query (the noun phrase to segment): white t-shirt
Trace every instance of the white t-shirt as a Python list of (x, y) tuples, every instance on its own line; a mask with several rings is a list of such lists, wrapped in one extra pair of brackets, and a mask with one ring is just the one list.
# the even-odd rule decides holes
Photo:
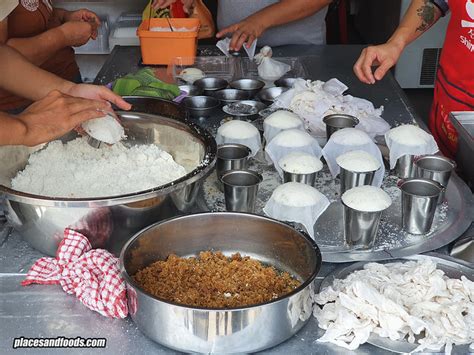
[(0, 0), (0, 21), (3, 21), (15, 8), (18, 5), (19, 1), (17, 0)]

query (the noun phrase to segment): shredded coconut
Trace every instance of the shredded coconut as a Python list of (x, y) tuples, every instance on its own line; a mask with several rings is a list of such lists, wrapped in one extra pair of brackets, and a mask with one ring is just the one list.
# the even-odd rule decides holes
[(237, 120), (233, 120), (228, 122), (227, 122), (220, 126), (217, 133), (223, 137), (231, 139), (246, 139), (255, 137), (260, 135), (259, 131), (255, 126), (248, 122)]
[(296, 128), (302, 125), (302, 120), (295, 114), (289, 111), (284, 110), (280, 110), (273, 113), (267, 117), (264, 121), (264, 123), (270, 126), (280, 129), (289, 129)]
[(49, 197), (79, 198), (113, 196), (136, 192), (158, 187), (178, 179), (186, 174), (184, 167), (176, 163), (172, 156), (155, 145), (142, 145), (129, 148), (120, 143), (98, 149), (90, 147), (85, 138), (79, 138), (64, 144), (59, 141), (50, 142), (46, 148), (33, 154), (29, 157), (28, 164), (12, 181), (12, 187), (17, 190)]
[(366, 172), (375, 171), (380, 168), (381, 164), (374, 156), (365, 151), (358, 150), (354, 151), (351, 151), (341, 155), (336, 158), (337, 164), (342, 168), (349, 171), (356, 172)]
[(384, 191), (380, 188), (373, 186), (368, 185), (364, 185), (350, 189), (343, 194), (341, 198), (343, 203), (347, 206), (358, 211), (371, 212), (375, 212), (384, 210), (391, 205), (392, 201), (389, 195)]
[(392, 129), (387, 133), (388, 137), (399, 144), (411, 146), (416, 145), (424, 145), (430, 142), (432, 138), (431, 135), (426, 132), (422, 129), (414, 125), (410, 125), (402, 125)]
[(280, 159), (278, 163), (281, 169), (290, 173), (303, 174), (310, 174), (319, 171), (323, 168), (322, 162), (316, 157), (310, 154), (302, 152), (291, 152)]
[(344, 279), (336, 279), (331, 286), (324, 288), (319, 294), (314, 296), (314, 301), (324, 307), (321, 309), (316, 305), (313, 315), (317, 318), (319, 327), (327, 331), (317, 342), (329, 342), (351, 350), (357, 349), (359, 345), (367, 342), (371, 333), (396, 341), (407, 341), (419, 346), (413, 351), (439, 352), (446, 344), (445, 353), (451, 353), (453, 344), (468, 344), (474, 341), (473, 323), (474, 317), (474, 305), (473, 301), (474, 283), (462, 275), (460, 279), (447, 277), (432, 260), (391, 263), (387, 264), (371, 263), (366, 264), (363, 270), (354, 271)]

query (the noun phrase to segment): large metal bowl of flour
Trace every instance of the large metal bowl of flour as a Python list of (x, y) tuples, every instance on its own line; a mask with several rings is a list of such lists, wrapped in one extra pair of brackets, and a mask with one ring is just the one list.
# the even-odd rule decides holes
[[(11, 188), (11, 179), (26, 166), (29, 155), (44, 147), (6, 146), (0, 147), (0, 192), (5, 198), (5, 214), (9, 222), (31, 246), (48, 255), (54, 255), (65, 228), (71, 228), (79, 231), (88, 237), (94, 247), (105, 248), (117, 254), (125, 242), (135, 233), (146, 226), (163, 219), (194, 211), (197, 194), (204, 178), (210, 173), (214, 166), (217, 147), (214, 138), (205, 130), (187, 120), (185, 111), (174, 103), (162, 100), (143, 98), (126, 98), (133, 105), (132, 112), (117, 112), (125, 129), (127, 135), (126, 144), (156, 144), (172, 155), (176, 162), (184, 166), (187, 172), (185, 176), (170, 183), (147, 190), (123, 195), (92, 198), (55, 198), (19, 192)], [(77, 135), (71, 134), (61, 140), (66, 141), (74, 139)]]

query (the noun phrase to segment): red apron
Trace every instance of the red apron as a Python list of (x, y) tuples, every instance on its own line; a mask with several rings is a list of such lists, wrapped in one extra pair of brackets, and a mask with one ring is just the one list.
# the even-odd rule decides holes
[(456, 153), (458, 140), (456, 131), (449, 119), (449, 113), (453, 111), (474, 111), (474, 0), (450, 0), (449, 5), (451, 13), (451, 18), (447, 31), (444, 45), (441, 56), (434, 93), (434, 99), (429, 122), (429, 127), (437, 142), (441, 151), (447, 156), (454, 158)]

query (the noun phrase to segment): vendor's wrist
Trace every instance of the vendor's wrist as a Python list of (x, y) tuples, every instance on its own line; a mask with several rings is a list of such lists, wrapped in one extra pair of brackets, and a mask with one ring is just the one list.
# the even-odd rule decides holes
[(9, 129), (9, 137), (11, 138), (9, 144), (12, 145), (28, 145), (27, 142), (27, 134), (28, 130), (26, 124), (21, 120), (20, 116), (11, 116), (11, 125), (8, 126), (12, 129)]

